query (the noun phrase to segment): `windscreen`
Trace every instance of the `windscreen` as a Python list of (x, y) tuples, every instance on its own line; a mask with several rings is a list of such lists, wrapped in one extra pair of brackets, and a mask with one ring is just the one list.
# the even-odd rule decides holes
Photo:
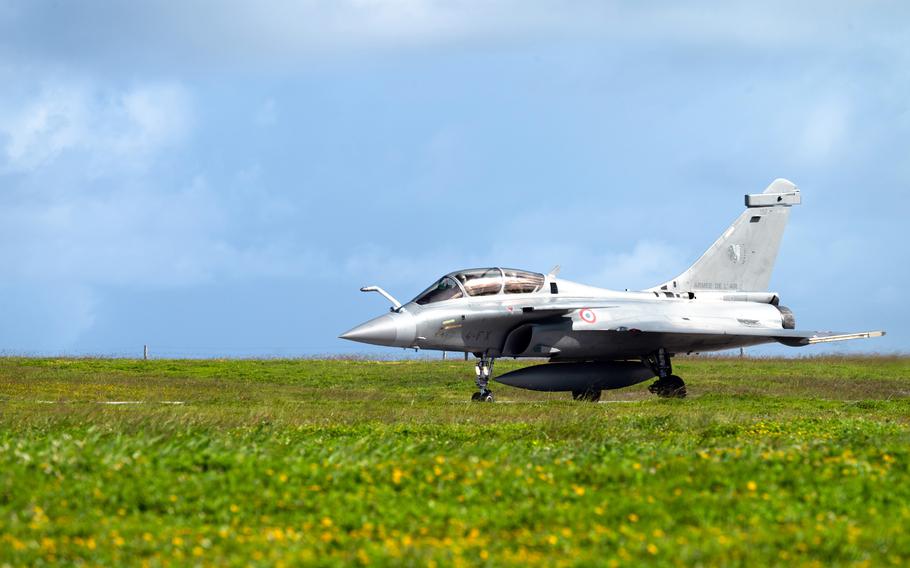
[(419, 295), (415, 301), (418, 305), (423, 305), (462, 297), (463, 294), (457, 283), (451, 277), (443, 277)]

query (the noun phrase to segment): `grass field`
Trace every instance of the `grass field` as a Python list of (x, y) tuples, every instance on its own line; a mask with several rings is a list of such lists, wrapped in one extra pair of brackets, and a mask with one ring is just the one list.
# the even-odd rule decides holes
[[(605, 404), (572, 402), (566, 394), (541, 394), (494, 386), (499, 404), (471, 404), (473, 363), (285, 360), (155, 361), (0, 358), (0, 565), (55, 563), (122, 564), (527, 565), (767, 565), (908, 565), (910, 556), (910, 358), (882, 357), (787, 360), (677, 359), (674, 369), (688, 381), (688, 400), (657, 400), (642, 386), (605, 393)], [(517, 367), (516, 363), (500, 362), (497, 373)]]

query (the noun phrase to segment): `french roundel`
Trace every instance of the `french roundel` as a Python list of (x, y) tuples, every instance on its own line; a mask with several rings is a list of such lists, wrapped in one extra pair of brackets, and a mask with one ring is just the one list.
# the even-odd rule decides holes
[(581, 310), (579, 315), (584, 322), (589, 323), (596, 323), (596, 316), (594, 312), (590, 309), (585, 308)]

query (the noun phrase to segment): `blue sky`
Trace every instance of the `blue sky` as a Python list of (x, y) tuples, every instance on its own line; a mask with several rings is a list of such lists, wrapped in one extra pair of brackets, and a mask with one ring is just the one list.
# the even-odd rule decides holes
[[(505, 265), (545, 271), (559, 262), (564, 278), (619, 289), (652, 286), (688, 267), (741, 210), (743, 193), (760, 191), (777, 176), (799, 184), (805, 203), (794, 211), (771, 286), (796, 313), (800, 329), (887, 329), (888, 337), (835, 350), (906, 351), (910, 332), (906, 285), (910, 277), (906, 215), (910, 185), (910, 5), (904, 2), (635, 3), (627, 2), (348, 0), (296, 2), (0, 2), (0, 353), (139, 354), (144, 343), (160, 356), (310, 355), (355, 352), (399, 354), (340, 341), (337, 334), (387, 309), (381, 297), (357, 292), (363, 284), (380, 284), (402, 299), (410, 298), (442, 273), (468, 266)], [(770, 352), (809, 354), (779, 347)]]

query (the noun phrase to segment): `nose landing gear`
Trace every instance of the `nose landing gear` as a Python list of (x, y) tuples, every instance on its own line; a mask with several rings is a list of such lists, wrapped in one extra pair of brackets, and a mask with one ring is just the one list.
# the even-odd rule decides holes
[(478, 358), (475, 368), (476, 382), (479, 392), (475, 392), (472, 396), (472, 401), (479, 402), (493, 402), (494, 398), (493, 393), (487, 387), (493, 371), (494, 359), (486, 354), (482, 354)]

